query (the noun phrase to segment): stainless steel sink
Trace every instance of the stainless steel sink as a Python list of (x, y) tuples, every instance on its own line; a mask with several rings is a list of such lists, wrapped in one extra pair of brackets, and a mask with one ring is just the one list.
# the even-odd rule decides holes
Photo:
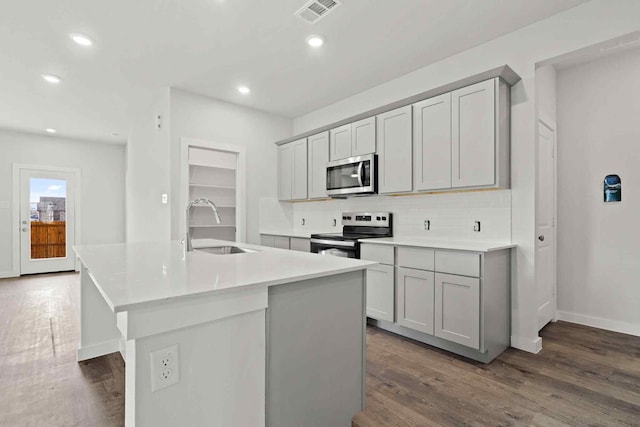
[(241, 254), (244, 253), (252, 253), (257, 252), (256, 250), (246, 249), (247, 248), (242, 248), (235, 246), (214, 246), (216, 247), (195, 248), (195, 250), (217, 255)]

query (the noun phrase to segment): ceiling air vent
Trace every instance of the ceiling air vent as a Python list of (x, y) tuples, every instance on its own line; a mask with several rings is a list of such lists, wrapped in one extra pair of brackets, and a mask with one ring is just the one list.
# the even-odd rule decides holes
[(313, 0), (308, 2), (294, 14), (299, 17), (307, 23), (314, 24), (327, 15), (343, 3), (339, 0)]

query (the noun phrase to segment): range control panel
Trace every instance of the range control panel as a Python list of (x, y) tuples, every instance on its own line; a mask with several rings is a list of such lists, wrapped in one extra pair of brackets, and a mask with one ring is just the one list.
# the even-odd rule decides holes
[(364, 226), (385, 227), (389, 227), (391, 215), (389, 212), (365, 212), (363, 213), (357, 212), (342, 213), (342, 226)]

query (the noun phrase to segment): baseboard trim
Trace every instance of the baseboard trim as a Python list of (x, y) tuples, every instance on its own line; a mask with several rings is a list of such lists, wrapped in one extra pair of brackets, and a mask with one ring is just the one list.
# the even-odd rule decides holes
[(560, 320), (583, 325), (607, 330), (636, 336), (640, 336), (640, 325), (627, 322), (619, 321), (592, 316), (557, 310), (557, 319)]
[(83, 347), (77, 350), (77, 360), (78, 362), (109, 354), (120, 351), (120, 340), (116, 339)]
[(0, 271), (0, 279), (6, 278), (10, 278), (19, 277), (19, 273), (17, 273), (14, 271)]
[(537, 337), (534, 339), (526, 338), (512, 334), (511, 339), (511, 346), (518, 349), (531, 353), (536, 354), (542, 349), (542, 341), (541, 337)]

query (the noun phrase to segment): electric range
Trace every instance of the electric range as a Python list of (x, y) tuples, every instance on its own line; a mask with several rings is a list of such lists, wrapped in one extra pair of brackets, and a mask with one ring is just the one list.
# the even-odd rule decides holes
[(343, 229), (342, 233), (324, 233), (311, 235), (311, 252), (320, 254), (360, 259), (360, 240), (363, 239), (385, 237), (392, 237), (392, 213), (386, 212), (349, 212), (342, 214), (342, 221)]

